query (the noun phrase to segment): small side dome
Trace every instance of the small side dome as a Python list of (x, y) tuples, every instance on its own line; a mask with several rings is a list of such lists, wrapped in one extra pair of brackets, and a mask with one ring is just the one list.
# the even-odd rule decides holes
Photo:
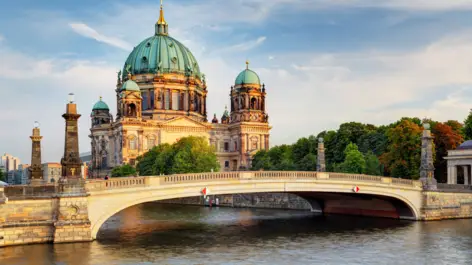
[(103, 101), (102, 102), (102, 97), (100, 97), (100, 100), (94, 105), (92, 110), (94, 111), (97, 110), (108, 110), (109, 112), (109, 108), (107, 104)]
[(124, 91), (140, 91), (140, 89), (137, 83), (132, 80), (127, 80), (127, 81), (123, 83), (122, 88), (121, 90)]
[(456, 150), (468, 150), (472, 149), (472, 140), (467, 140), (458, 147), (457, 146)]
[(245, 62), (247, 66), (245, 70), (240, 73), (237, 77), (235, 81), (235, 85), (250, 84), (255, 84), (260, 85), (260, 79), (258, 75), (252, 70), (251, 70), (248, 68), (249, 62)]

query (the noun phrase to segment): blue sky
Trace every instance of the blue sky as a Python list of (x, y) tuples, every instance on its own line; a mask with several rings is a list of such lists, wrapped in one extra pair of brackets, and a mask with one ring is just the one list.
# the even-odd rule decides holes
[[(209, 88), (208, 106), (210, 118), (215, 112), (220, 117), (228, 100), (228, 92), (236, 76), (244, 67), (245, 60), (249, 58), (251, 68), (258, 72), (268, 91), (268, 108), (272, 130), (271, 144), (291, 143), (300, 137), (314, 134), (327, 129), (336, 129), (341, 122), (352, 121), (387, 124), (403, 116), (430, 117), (437, 120), (457, 119), (462, 122), (472, 105), (472, 0), (198, 0), (164, 0), (165, 14), (171, 35), (190, 48), (207, 77)], [(23, 162), (29, 163), (31, 144), (29, 138), (34, 121), (40, 121), (43, 136), (43, 162), (58, 162), (62, 154), (64, 132), (62, 116), (69, 91), (75, 93), (82, 117), (80, 121), (80, 147), (83, 152), (90, 150), (89, 132), (91, 108), (101, 95), (115, 111), (114, 90), (116, 73), (122, 66), (133, 46), (153, 34), (159, 11), (159, 1), (139, 0), (64, 1), (60, 0), (19, 0), (3, 3), (0, 12), (0, 120), (0, 153), (10, 153), (21, 158)]]

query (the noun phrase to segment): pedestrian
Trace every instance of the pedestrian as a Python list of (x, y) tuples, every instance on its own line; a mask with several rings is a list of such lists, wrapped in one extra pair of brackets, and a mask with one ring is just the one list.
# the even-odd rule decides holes
[(107, 174), (105, 177), (105, 180), (108, 180), (109, 178)]

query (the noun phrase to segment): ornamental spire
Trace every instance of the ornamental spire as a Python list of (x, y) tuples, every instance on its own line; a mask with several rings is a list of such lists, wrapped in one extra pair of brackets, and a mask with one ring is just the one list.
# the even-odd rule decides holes
[(246, 60), (246, 69), (249, 69), (249, 60)]
[(160, 15), (158, 20), (155, 25), (155, 34), (158, 35), (168, 35), (168, 25), (166, 21), (165, 20), (164, 15), (163, 4), (163, 0), (161, 0), (160, 11)]

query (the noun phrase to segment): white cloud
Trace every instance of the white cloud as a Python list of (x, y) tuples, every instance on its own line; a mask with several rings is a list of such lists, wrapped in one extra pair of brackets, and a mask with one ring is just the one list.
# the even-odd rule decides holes
[(214, 53), (220, 54), (221, 53), (239, 52), (244, 51), (248, 51), (253, 49), (263, 44), (267, 38), (265, 36), (261, 36), (254, 40), (249, 41), (237, 44), (227, 47), (225, 47), (215, 51)]
[(114, 37), (105, 36), (105, 35), (99, 33), (94, 29), (85, 24), (81, 23), (70, 23), (69, 26), (77, 33), (85, 37), (94, 39), (99, 42), (105, 43), (112, 46), (120, 48), (126, 50), (131, 50), (132, 46), (128, 43), (127, 42)]

